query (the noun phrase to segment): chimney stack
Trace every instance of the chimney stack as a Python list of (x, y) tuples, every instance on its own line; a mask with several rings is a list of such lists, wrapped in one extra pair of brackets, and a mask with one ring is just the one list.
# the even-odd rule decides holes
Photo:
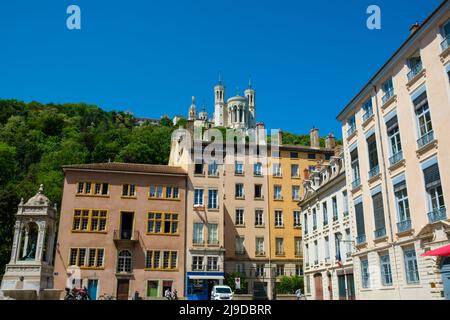
[(313, 127), (311, 130), (310, 135), (310, 146), (313, 148), (320, 148), (319, 135), (319, 131), (317, 128)]
[(328, 149), (334, 149), (336, 146), (336, 141), (334, 136), (331, 132), (327, 137), (325, 141), (325, 147)]
[(420, 27), (420, 23), (418, 22), (417, 22), (411, 26), (409, 30), (411, 35), (415, 33)]

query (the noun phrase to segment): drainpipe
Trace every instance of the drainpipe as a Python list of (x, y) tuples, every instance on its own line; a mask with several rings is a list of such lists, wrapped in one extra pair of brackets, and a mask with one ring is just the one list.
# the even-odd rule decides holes
[(381, 150), (381, 154), (383, 161), (383, 176), (386, 198), (388, 218), (390, 233), (391, 240), (392, 242), (391, 246), (393, 250), (394, 256), (394, 266), (397, 279), (397, 285), (399, 297), (401, 301), (401, 292), (399, 284), (399, 269), (397, 265), (396, 253), (395, 246), (396, 242), (394, 240), (393, 226), (392, 222), (390, 206), (390, 201), (389, 190), (387, 182), (387, 176), (386, 172), (385, 163), (386, 158), (385, 156), (383, 139), (381, 137), (381, 127), (382, 129), (381, 121), (381, 117), (378, 103), (377, 94), (377, 89), (376, 85), (373, 85), (373, 89), (375, 97), (375, 107), (377, 115), (377, 123), (379, 130), (379, 141)]

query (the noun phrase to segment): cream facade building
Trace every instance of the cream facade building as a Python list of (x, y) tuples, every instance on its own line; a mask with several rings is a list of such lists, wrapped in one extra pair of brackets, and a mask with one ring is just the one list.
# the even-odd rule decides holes
[(450, 202), (450, 178), (445, 172), (450, 166), (450, 156), (448, 126), (450, 122), (450, 3), (444, 0), (437, 10), (420, 25), (413, 25), (410, 36), (387, 62), (338, 115), (343, 130), (346, 170), (351, 215), (355, 218), (355, 238), (356, 250), (353, 256), (355, 272), (356, 296), (360, 299), (442, 299), (450, 295), (449, 259), (421, 257), (424, 252), (449, 244), (450, 222), (446, 207)]
[(309, 179), (304, 181), (305, 192), (299, 205), (301, 209), (304, 240), (304, 270), (305, 294), (308, 299), (319, 300), (355, 300), (355, 290), (352, 254), (353, 250), (352, 237), (354, 233), (354, 226), (352, 217), (349, 213), (348, 206), (348, 196), (345, 175), (344, 157), (340, 156), (332, 157), (329, 164), (316, 169), (310, 173)]

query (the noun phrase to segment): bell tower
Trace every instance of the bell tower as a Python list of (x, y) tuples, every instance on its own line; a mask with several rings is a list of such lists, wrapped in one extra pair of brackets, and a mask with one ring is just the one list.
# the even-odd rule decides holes
[(225, 89), (223, 85), (222, 84), (221, 74), (219, 74), (219, 80), (217, 84), (214, 88), (214, 99), (215, 103), (214, 112), (214, 125), (217, 127), (221, 127), (226, 126), (227, 120), (227, 111), (225, 107), (225, 101), (224, 103), (225, 95)]
[(51, 202), (43, 193), (43, 185), (40, 185), (38, 192), (24, 204), (23, 198), (18, 207), (14, 229), (13, 243), (10, 262), (6, 265), (6, 269), (1, 284), (1, 290), (5, 292), (9, 290), (36, 290), (38, 295), (44, 289), (53, 289), (53, 257), (56, 229), (56, 206), (53, 206)]
[(252, 81), (250, 77), (249, 81), (248, 86), (244, 93), (248, 104), (249, 115), (248, 120), (248, 127), (251, 128), (255, 128), (256, 126), (256, 120), (255, 99), (255, 91), (252, 87)]

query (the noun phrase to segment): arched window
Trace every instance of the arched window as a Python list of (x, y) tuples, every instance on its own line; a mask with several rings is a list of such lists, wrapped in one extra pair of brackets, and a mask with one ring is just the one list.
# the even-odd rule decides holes
[(126, 250), (121, 250), (123, 251), (120, 251), (118, 256), (117, 271), (119, 273), (130, 273), (132, 270), (132, 255), (130, 251)]

